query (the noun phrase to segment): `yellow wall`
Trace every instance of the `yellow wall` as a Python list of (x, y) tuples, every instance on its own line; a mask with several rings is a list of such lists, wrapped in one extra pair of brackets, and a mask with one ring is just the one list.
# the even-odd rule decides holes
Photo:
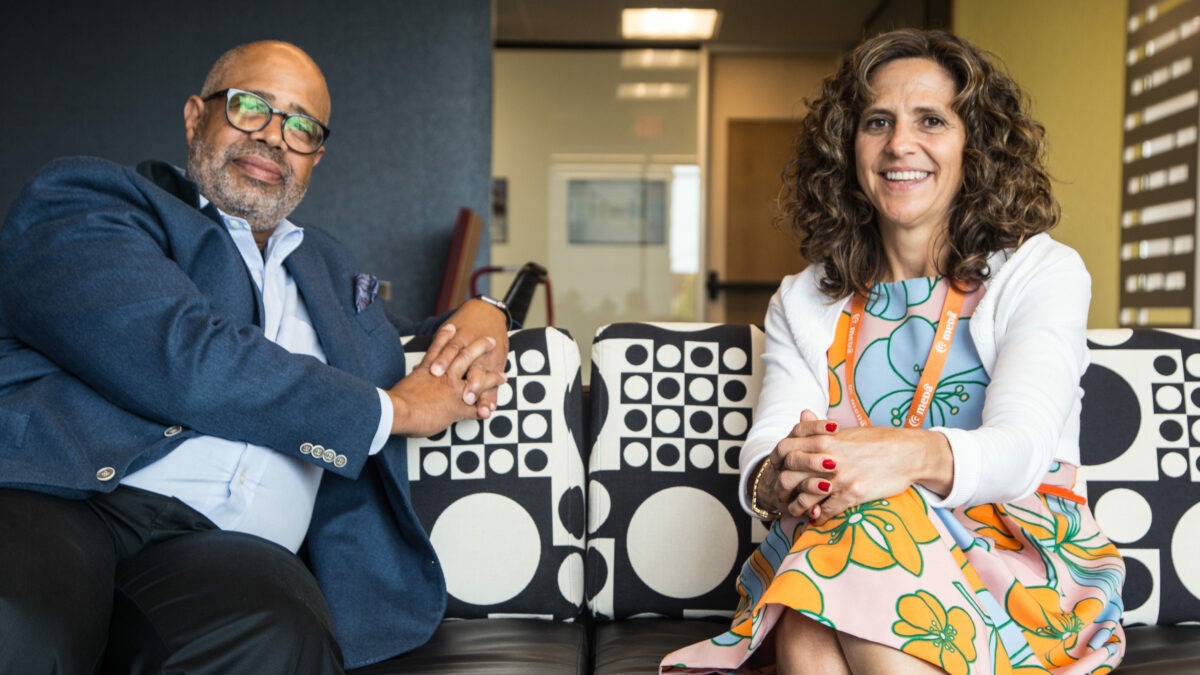
[(1063, 207), (1063, 219), (1053, 233), (1057, 239), (1075, 248), (1082, 256), (1093, 277), (1093, 297), (1089, 324), (1092, 329), (1117, 326), (1119, 278), (1119, 215), (1121, 192), (1121, 161), (1126, 3), (1122, 0), (955, 0), (953, 8), (954, 32), (998, 56), (1030, 96), (1034, 116), (1046, 126), (1049, 145), (1049, 167), (1056, 180), (1056, 194)]

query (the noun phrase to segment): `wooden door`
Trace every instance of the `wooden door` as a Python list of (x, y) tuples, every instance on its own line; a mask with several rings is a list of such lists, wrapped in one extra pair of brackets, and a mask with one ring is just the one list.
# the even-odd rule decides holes
[(728, 150), (725, 278), (710, 279), (710, 292), (717, 292), (717, 301), (723, 303), (726, 322), (762, 324), (769, 300), (783, 277), (800, 271), (805, 265), (794, 240), (779, 219), (779, 204), (783, 188), (782, 173), (792, 154), (793, 144), (799, 125), (796, 120), (729, 120)]

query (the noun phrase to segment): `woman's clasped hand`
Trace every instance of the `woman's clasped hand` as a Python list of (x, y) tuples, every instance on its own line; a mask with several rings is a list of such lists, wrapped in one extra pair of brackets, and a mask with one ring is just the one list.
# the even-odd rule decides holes
[(936, 493), (947, 493), (952, 476), (952, 454), (944, 436), (935, 432), (915, 433), (880, 427), (841, 427), (835, 421), (819, 419), (812, 410), (805, 410), (790, 434), (779, 443), (770, 456), (770, 468), (766, 469), (760, 484), (759, 504), (768, 509), (798, 517), (806, 516), (816, 524), (824, 524), (850, 507), (899, 494), (914, 484), (922, 484)]

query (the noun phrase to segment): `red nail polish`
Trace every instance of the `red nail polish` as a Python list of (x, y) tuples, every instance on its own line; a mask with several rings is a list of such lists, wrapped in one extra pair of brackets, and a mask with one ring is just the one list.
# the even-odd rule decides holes
[(828, 422), (825, 426), (826, 432), (834, 432), (837, 430), (838, 426), (836, 422)]
[(831, 483), (828, 481), (818, 481), (818, 489), (823, 492), (829, 492), (831, 488)]
[(827, 458), (823, 460), (822, 465), (826, 470), (832, 470), (836, 468), (836, 462), (832, 459)]

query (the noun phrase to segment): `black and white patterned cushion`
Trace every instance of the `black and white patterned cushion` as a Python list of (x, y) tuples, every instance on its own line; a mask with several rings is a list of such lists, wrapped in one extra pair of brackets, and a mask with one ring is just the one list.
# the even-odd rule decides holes
[(590, 610), (595, 617), (615, 619), (643, 616), (683, 618), (730, 616), (736, 602), (735, 581), (740, 565), (766, 530), (742, 511), (737, 501), (738, 455), (748, 429), (761, 380), (762, 331), (750, 325), (618, 323), (598, 330), (592, 349), (591, 404), (591, 452), (589, 457), (587, 593)]
[[(585, 501), (582, 444), (582, 401), (579, 347), (567, 333), (551, 327), (512, 332), (507, 370), (508, 383), (501, 387), (497, 411), (486, 421), (463, 421), (430, 438), (408, 438), (408, 461), (414, 507), (431, 538), (445, 572), (449, 595), (447, 619), (519, 617), (571, 620), (582, 613), (584, 590)], [(409, 371), (421, 361), (430, 339), (424, 337), (405, 339)]]
[(1166, 624), (1200, 620), (1200, 330), (1138, 330), (1117, 329), (1088, 331), (1092, 362), (1083, 379), (1084, 397), (1081, 424), (1081, 455), (1090, 503), (1103, 532), (1118, 546), (1126, 560), (1127, 577), (1122, 595), (1126, 607), (1125, 624)]

